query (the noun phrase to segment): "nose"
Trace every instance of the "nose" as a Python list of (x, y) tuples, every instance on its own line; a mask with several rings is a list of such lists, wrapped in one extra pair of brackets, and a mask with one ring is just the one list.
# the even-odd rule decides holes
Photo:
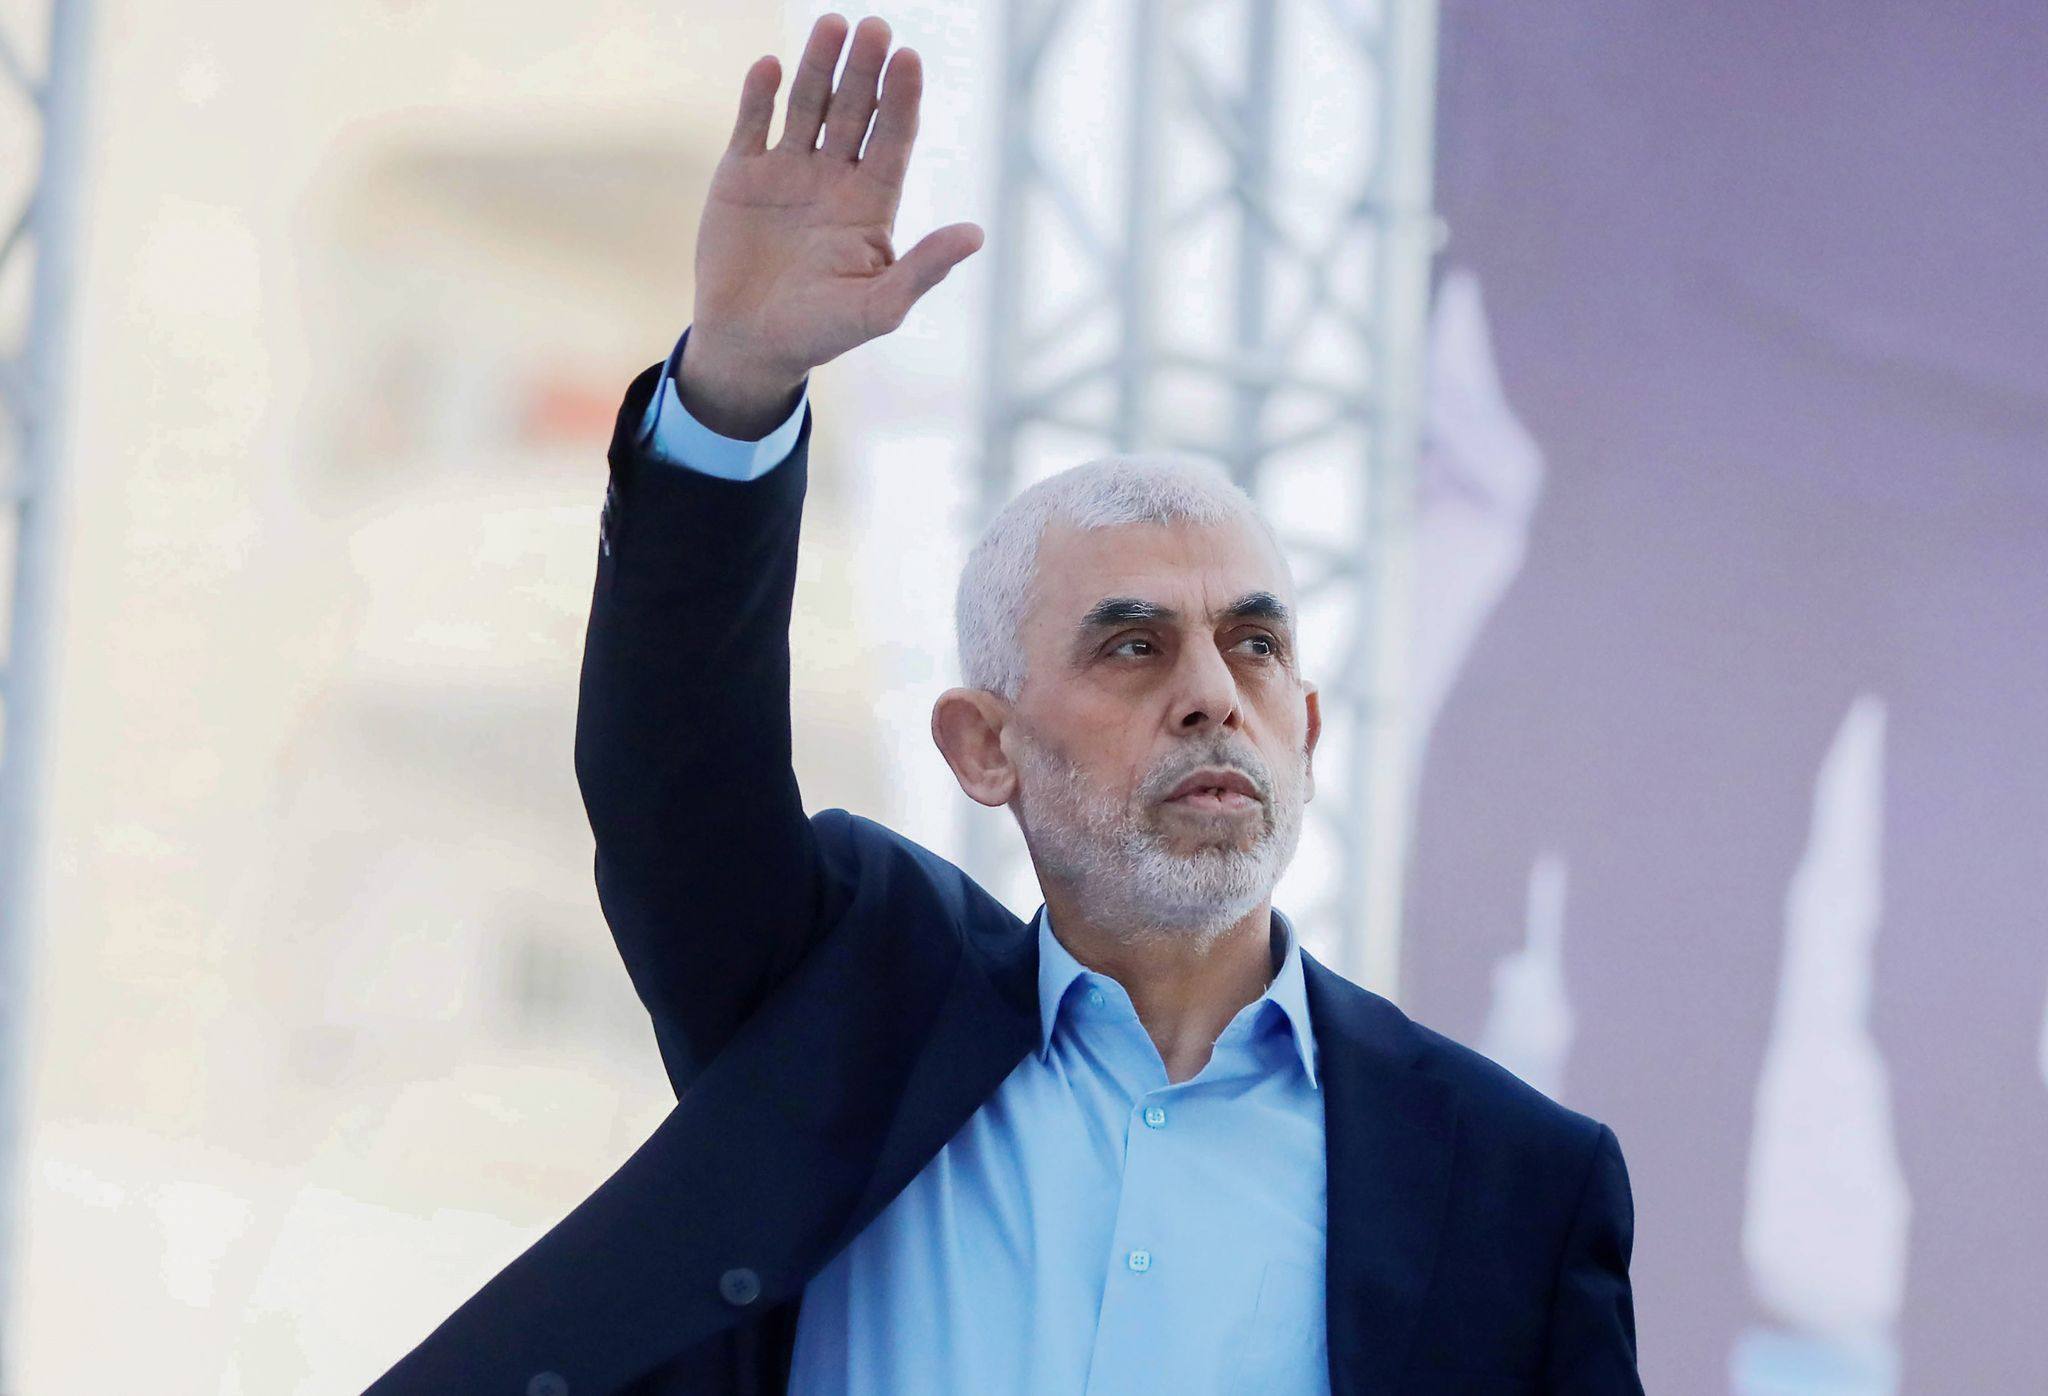
[(1181, 732), (1198, 732), (1211, 727), (1236, 730), (1242, 723), (1236, 676), (1223, 656), (1213, 645), (1197, 644), (1185, 647), (1181, 679), (1182, 687), (1176, 699), (1176, 723)]

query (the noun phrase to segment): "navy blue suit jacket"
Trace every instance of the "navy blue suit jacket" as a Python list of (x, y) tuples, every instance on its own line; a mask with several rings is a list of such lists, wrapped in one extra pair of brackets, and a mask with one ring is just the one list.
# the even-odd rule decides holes
[[(580, 692), (575, 765), (596, 839), (599, 901), (649, 1015), (679, 1104), (652, 1136), (584, 1202), (486, 1284), (370, 1389), (377, 1396), (603, 1396), (607, 1393), (784, 1393), (803, 1286), (911, 1180), (1036, 1042), (1036, 941), (1030, 928), (952, 863), (875, 822), (837, 808), (806, 816), (791, 763), (788, 638), (811, 426), (808, 414), (792, 456), (755, 481), (727, 481), (646, 457), (634, 441), (659, 364), (632, 382), (615, 428)], [(1333, 1393), (1639, 1393), (1630, 1284), (1631, 1193), (1616, 1136), (1303, 953), (1325, 1103), (1328, 1181), (1327, 1324)]]

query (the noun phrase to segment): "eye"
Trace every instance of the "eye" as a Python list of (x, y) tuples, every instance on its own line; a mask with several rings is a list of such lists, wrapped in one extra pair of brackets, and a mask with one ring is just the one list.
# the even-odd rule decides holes
[(1268, 658), (1277, 657), (1280, 651), (1279, 643), (1274, 637), (1264, 634), (1258, 634), (1246, 637), (1246, 643), (1253, 642), (1262, 643), (1268, 647), (1262, 656)]
[(1152, 641), (1144, 637), (1130, 637), (1112, 646), (1110, 653), (1114, 654), (1133, 644), (1150, 646)]

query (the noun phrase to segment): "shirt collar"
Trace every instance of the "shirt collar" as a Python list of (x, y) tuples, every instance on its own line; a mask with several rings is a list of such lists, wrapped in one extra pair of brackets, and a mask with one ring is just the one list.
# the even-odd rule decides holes
[[(1276, 1002), (1287, 1021), (1298, 1056), (1311, 1087), (1317, 1085), (1316, 1063), (1317, 1049), (1309, 1017), (1299, 938), (1290, 919), (1275, 907), (1271, 911), (1274, 933), (1284, 941), (1285, 949), (1280, 968), (1261, 997)], [(1038, 988), (1041, 1023), (1040, 1059), (1048, 1058), (1060, 1008), (1073, 981), (1088, 971), (1052, 933), (1049, 908), (1042, 904), (1038, 916)]]

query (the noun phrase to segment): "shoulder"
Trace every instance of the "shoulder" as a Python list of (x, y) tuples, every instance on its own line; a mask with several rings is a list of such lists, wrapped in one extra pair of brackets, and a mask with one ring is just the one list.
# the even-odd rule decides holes
[(1605, 1126), (1597, 1119), (1562, 1104), (1479, 1051), (1403, 1014), (1420, 1048), (1416, 1068), (1457, 1086), (1465, 1111), (1483, 1134), (1504, 1146), (1561, 1154), (1560, 1161), (1583, 1169)]
[(1414, 1018), (1392, 1001), (1332, 972), (1336, 997), (1355, 1021), (1366, 1023), (1372, 1038), (1414, 1070), (1449, 1086), (1456, 1097), (1460, 1151), (1466, 1164), (1484, 1174), (1518, 1175), (1548, 1188), (1573, 1192), (1589, 1173), (1603, 1144), (1613, 1139), (1613, 1133), (1602, 1121), (1562, 1104), (1479, 1051)]
[(1018, 916), (955, 863), (914, 840), (878, 822), (839, 808), (828, 808), (811, 817), (821, 863), (835, 887), (834, 923), (870, 961), (899, 966), (919, 977), (951, 975), (958, 966), (971, 965), (1016, 1012), (1028, 1020), (1035, 1018), (1037, 943), (1031, 924)]
[(961, 867), (909, 837), (874, 820), (834, 806), (810, 817), (825, 867), (849, 900), (848, 911), (886, 909), (895, 914), (914, 907), (925, 924), (966, 934), (971, 939), (993, 936), (1008, 941), (1026, 924)]
[(1591, 1216), (1597, 1225), (1632, 1230), (1633, 1203), (1626, 1166), (1616, 1134), (1604, 1121), (1560, 1103), (1481, 1052), (1414, 1019), (1387, 1000), (1379, 1000), (1395, 1016), (1414, 1051), (1412, 1069), (1452, 1086), (1458, 1103), (1452, 1171), (1465, 1197), (1483, 1199), (1478, 1210), (1499, 1226), (1529, 1225), (1534, 1218), (1545, 1218), (1559, 1254)]

